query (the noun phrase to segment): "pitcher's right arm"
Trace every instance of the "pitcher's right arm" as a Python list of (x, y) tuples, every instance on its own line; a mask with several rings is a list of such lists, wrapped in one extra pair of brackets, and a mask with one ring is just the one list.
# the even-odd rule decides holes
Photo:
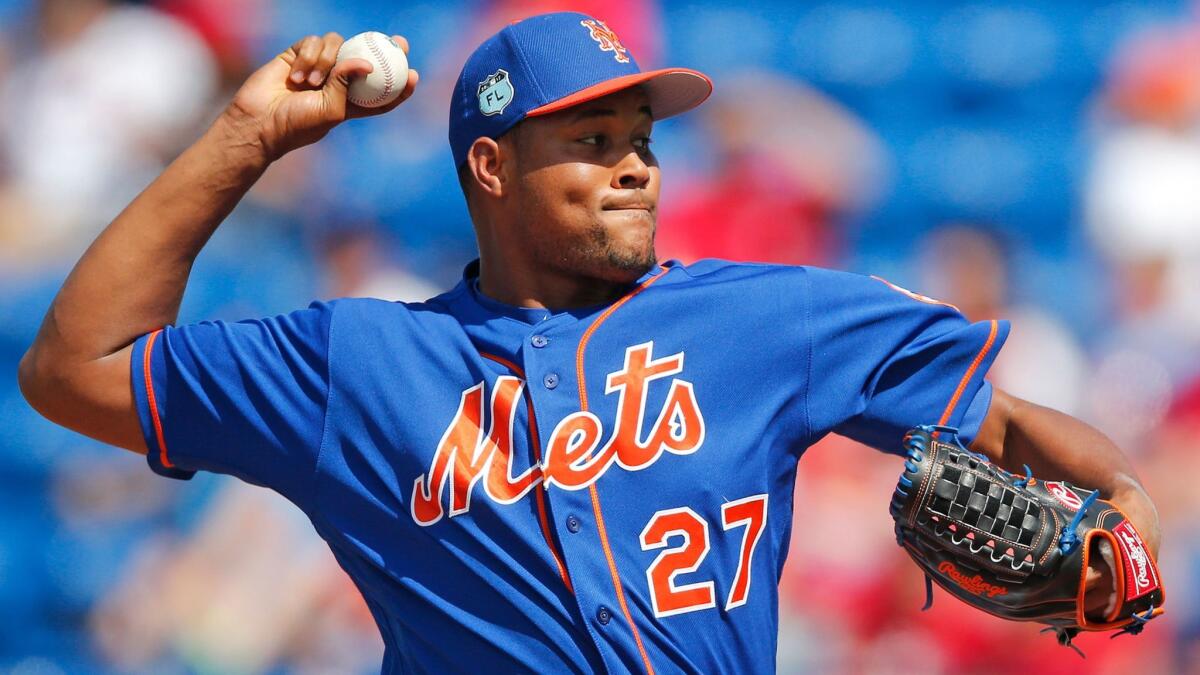
[[(205, 242), (272, 162), (291, 150), (317, 141), (346, 119), (386, 113), (411, 96), (419, 77), (414, 69), (400, 98), (385, 107), (365, 110), (347, 102), (349, 80), (372, 71), (371, 63), (357, 58), (334, 64), (343, 37), (333, 33), (305, 37), (251, 75), (212, 126), (156, 179), (98, 236), (70, 273), (48, 311), (34, 341), (20, 362), (18, 380), (28, 403), (49, 420), (106, 443), (144, 454), (147, 450), (134, 405), (130, 376), (131, 344), (140, 336), (175, 321), (192, 266)], [(395, 38), (407, 53), (407, 41)]]

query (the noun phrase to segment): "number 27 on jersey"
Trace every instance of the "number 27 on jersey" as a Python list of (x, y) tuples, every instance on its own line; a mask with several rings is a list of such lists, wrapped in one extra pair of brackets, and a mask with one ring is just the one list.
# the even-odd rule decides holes
[[(663, 549), (647, 568), (646, 575), (655, 615), (659, 618), (716, 607), (715, 585), (713, 580), (682, 584), (676, 582), (676, 576), (696, 571), (711, 549), (709, 523), (689, 507), (658, 510), (650, 519), (640, 535), (641, 549), (647, 551)], [(736, 571), (724, 605), (727, 611), (747, 603), (753, 555), (765, 528), (768, 494), (760, 494), (722, 504), (722, 526), (725, 531), (741, 529), (743, 533)], [(670, 537), (682, 537), (682, 544), (667, 548)]]

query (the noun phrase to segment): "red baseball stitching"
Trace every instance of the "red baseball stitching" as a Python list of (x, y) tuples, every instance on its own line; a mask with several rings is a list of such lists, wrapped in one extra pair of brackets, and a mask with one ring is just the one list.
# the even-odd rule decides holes
[(389, 62), (385, 55), (375, 41), (373, 34), (369, 34), (365, 36), (366, 45), (375, 58), (377, 63), (382, 69), (384, 77), (384, 88), (382, 92), (374, 98), (358, 103), (358, 105), (369, 107), (374, 104), (382, 103), (392, 92), (395, 82), (395, 77)]

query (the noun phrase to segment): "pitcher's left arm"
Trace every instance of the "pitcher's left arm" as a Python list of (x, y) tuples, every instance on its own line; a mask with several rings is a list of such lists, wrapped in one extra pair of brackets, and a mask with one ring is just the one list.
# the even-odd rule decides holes
[[(986, 455), (999, 466), (1015, 474), (1024, 474), (1026, 464), (1035, 476), (1056, 480), (1065, 480), (1082, 487), (1100, 490), (1101, 496), (1117, 505), (1133, 523), (1153, 556), (1157, 558), (1161, 540), (1161, 532), (1157, 510), (1139, 479), (1129, 458), (1104, 434), (1090, 425), (1070, 415), (1023, 400), (994, 387), (991, 405), (978, 434), (972, 444), (972, 449)], [(1101, 569), (1089, 571), (1089, 586), (1107, 589), (1109, 584), (1100, 583), (1109, 570)]]

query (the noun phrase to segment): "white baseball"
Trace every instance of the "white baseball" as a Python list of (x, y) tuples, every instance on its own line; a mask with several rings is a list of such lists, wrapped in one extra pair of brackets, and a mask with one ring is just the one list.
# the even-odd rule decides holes
[(372, 64), (374, 70), (365, 77), (357, 77), (350, 84), (348, 94), (349, 101), (359, 106), (369, 108), (381, 107), (395, 100), (406, 86), (408, 78), (408, 60), (400, 46), (387, 35), (373, 30), (356, 35), (345, 41), (340, 48), (337, 57), (337, 63), (352, 58), (364, 59)]

